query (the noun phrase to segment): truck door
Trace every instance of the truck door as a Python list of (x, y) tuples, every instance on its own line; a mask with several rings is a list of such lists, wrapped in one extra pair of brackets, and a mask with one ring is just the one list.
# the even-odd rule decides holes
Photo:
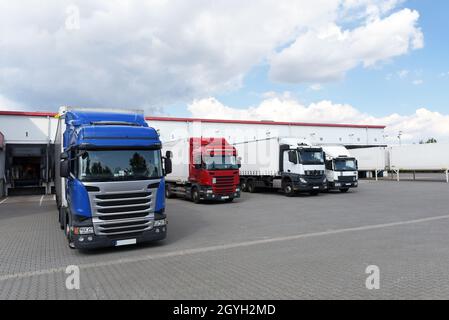
[(328, 181), (332, 182), (335, 180), (334, 175), (334, 160), (332, 159), (328, 159), (330, 160), (326, 160), (325, 164), (326, 168), (325, 173), (326, 171), (326, 177), (328, 180)]
[(284, 152), (284, 158), (283, 162), (284, 172), (287, 173), (294, 173), (298, 174), (299, 172), (298, 163), (299, 163), (297, 151), (295, 150), (287, 150), (285, 151)]

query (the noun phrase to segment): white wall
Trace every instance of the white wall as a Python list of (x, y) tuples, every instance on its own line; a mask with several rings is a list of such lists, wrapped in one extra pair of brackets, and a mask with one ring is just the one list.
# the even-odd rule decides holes
[[(49, 122), (49, 118), (45, 117), (9, 116), (0, 116), (0, 127), (5, 138), (5, 142), (9, 144), (14, 143), (27, 144), (25, 143), (34, 144), (47, 144), (49, 137)], [(50, 136), (53, 137), (54, 133), (50, 131)]]
[[(169, 141), (192, 136), (225, 137), (230, 143), (270, 137), (289, 136), (304, 138), (314, 144), (336, 144), (360, 146), (373, 145), (384, 145), (384, 129), (337, 127), (303, 126), (274, 125), (227, 123), (195, 122), (189, 122), (150, 120), (149, 125), (160, 131), (161, 141)], [(17, 143), (46, 144), (49, 138), (53, 144), (57, 126), (57, 119), (50, 117), (18, 116), (0, 116), (0, 127), (5, 136), (6, 143)]]
[(292, 136), (300, 138), (304, 138), (314, 144), (336, 144), (360, 146), (373, 145), (385, 145), (383, 129), (336, 127), (304, 126), (299, 126), (252, 124), (231, 124), (225, 123), (195, 122), (155, 121), (148, 121), (149, 125), (159, 130), (162, 141), (169, 141), (188, 136), (197, 136), (224, 137), (231, 143), (249, 140), (267, 138), (267, 137)]

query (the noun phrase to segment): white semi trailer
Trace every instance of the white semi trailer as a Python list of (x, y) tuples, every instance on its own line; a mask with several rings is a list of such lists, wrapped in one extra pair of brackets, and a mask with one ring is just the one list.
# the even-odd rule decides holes
[(283, 190), (286, 196), (292, 196), (298, 192), (306, 192), (317, 196), (319, 192), (327, 190), (327, 180), (325, 176), (325, 161), (322, 147), (313, 147), (304, 140), (296, 138), (283, 138), (277, 137), (257, 140), (247, 141), (234, 144), (236, 148), (241, 162), (240, 177), (242, 191), (254, 193), (259, 187), (279, 189)]
[(449, 183), (449, 144), (437, 143), (439, 144), (421, 144), (413, 145), (393, 146), (389, 148), (389, 169), (397, 173), (397, 179), (400, 180), (400, 171), (441, 171), (445, 173), (447, 182)]
[(326, 176), (328, 183), (328, 190), (339, 190), (344, 193), (348, 192), (350, 188), (358, 188), (358, 163), (356, 158), (351, 156), (350, 152), (343, 146), (323, 146), (326, 158)]

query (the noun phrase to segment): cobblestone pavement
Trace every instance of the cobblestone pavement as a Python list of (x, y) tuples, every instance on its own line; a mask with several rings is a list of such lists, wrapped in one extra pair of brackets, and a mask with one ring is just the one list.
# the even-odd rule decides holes
[[(57, 223), (57, 213), (52, 196), (12, 197), (0, 202), (0, 299), (287, 299), (449, 299), (449, 186), (443, 183), (429, 182), (373, 182), (363, 181), (358, 190), (345, 194), (333, 193), (312, 197), (304, 195), (288, 198), (274, 192), (247, 194), (233, 204), (196, 204), (178, 199), (168, 200), (169, 238), (161, 243), (129, 247), (113, 248), (84, 252), (70, 250)], [(81, 290), (67, 290), (65, 268), (69, 265), (78, 265), (81, 271)], [(368, 265), (377, 265), (380, 269), (380, 290), (370, 290), (365, 287), (366, 275), (365, 270)]]

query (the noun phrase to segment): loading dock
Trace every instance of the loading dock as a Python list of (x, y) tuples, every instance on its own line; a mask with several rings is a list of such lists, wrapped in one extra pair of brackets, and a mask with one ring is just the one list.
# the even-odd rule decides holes
[(38, 144), (7, 144), (5, 152), (5, 175), (6, 188), (5, 193), (8, 195), (43, 194), (47, 192), (51, 176), (49, 168), (51, 163), (50, 154), (50, 145)]
[[(54, 174), (54, 141), (57, 125), (56, 113), (48, 112), (0, 111), (0, 128), (5, 136), (4, 141), (5, 147), (0, 152), (0, 196), (3, 189), (3, 194), (44, 193), (49, 194), (53, 192), (54, 188), (53, 178)], [(146, 120), (149, 125), (157, 129), (163, 142), (169, 141), (188, 136), (222, 136), (232, 143), (240, 141), (243, 137), (254, 139), (281, 136), (295, 136), (310, 140), (311, 143), (322, 145), (332, 145), (339, 144), (351, 147), (366, 147), (385, 146), (383, 126), (332, 124), (282, 122), (262, 121), (243, 121), (202, 119), (147, 117)]]

